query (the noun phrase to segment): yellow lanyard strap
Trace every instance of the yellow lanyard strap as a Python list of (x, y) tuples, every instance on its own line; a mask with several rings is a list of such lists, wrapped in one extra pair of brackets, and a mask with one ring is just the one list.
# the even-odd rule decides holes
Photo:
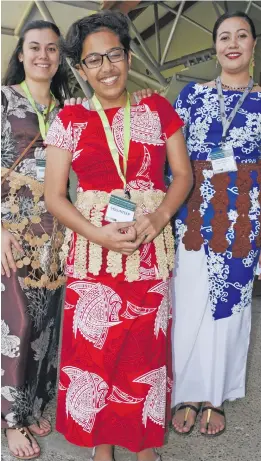
[(94, 106), (101, 120), (105, 133), (108, 145), (115, 165), (118, 173), (123, 183), (125, 189), (127, 184), (126, 179), (127, 165), (129, 152), (130, 140), (131, 135), (130, 118), (130, 114), (131, 110), (129, 93), (127, 95), (127, 101), (126, 105), (124, 109), (124, 131), (123, 135), (124, 139), (124, 145), (123, 168), (123, 172), (122, 172), (119, 159), (119, 154), (108, 119), (106, 115), (98, 98), (94, 95), (92, 99)]
[(56, 104), (54, 95), (51, 93), (52, 98), (52, 102), (50, 106), (43, 111), (43, 113), (39, 112), (36, 106), (35, 102), (25, 81), (23, 81), (20, 85), (26, 96), (31, 105), (35, 111), (37, 115), (38, 119), (39, 129), (43, 140), (45, 139), (47, 132), (49, 128), (48, 116), (51, 111), (55, 108)]

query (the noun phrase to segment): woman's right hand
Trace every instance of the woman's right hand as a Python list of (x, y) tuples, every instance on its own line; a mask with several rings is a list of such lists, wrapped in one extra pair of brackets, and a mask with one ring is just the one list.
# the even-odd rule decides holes
[(82, 104), (86, 101), (88, 101), (88, 98), (84, 97), (85, 98), (78, 97), (77, 98), (73, 98), (67, 99), (64, 101), (64, 106), (69, 106), (67, 105), (72, 106)]
[(12, 244), (19, 252), (23, 253), (23, 249), (22, 248), (14, 236), (7, 230), (3, 228), (1, 230), (1, 274), (6, 275), (9, 279), (11, 275), (11, 271), (12, 269), (15, 273), (17, 269), (15, 261), (14, 260), (12, 252)]
[(103, 247), (109, 250), (123, 254), (129, 256), (139, 247), (141, 243), (141, 239), (137, 239), (137, 233), (134, 227), (134, 223), (124, 223), (115, 222), (106, 225), (100, 228), (95, 229), (95, 234), (93, 241), (94, 241)]

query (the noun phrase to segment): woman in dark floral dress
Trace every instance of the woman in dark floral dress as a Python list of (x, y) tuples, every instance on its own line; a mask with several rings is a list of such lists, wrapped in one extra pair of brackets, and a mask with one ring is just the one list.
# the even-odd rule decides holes
[[(53, 217), (45, 210), (43, 195), (43, 183), (45, 163), (45, 151), (43, 140), (48, 127), (56, 115), (67, 91), (67, 83), (64, 65), (59, 52), (60, 31), (55, 25), (44, 21), (36, 21), (27, 25), (12, 56), (1, 93), (2, 127), (2, 271), (2, 419), (2, 427), (7, 428), (6, 433), (10, 450), (13, 455), (22, 459), (30, 459), (39, 456), (40, 449), (33, 435), (46, 436), (51, 430), (50, 423), (41, 416), (46, 405), (55, 393), (57, 369), (57, 356), (60, 320), (60, 311), (64, 278), (60, 270), (59, 252), (63, 241), (63, 229)], [(10, 171), (15, 162), (40, 130), (41, 134), (15, 168)]]

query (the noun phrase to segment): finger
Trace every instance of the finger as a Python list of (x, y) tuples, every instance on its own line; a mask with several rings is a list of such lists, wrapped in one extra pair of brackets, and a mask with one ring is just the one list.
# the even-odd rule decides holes
[(142, 98), (146, 98), (151, 95), (148, 94), (148, 89), (147, 88), (143, 90), (141, 90), (142, 96)]
[(82, 100), (82, 102), (84, 102), (88, 101), (88, 98), (86, 97), (85, 96)]
[(134, 242), (136, 240), (137, 236), (136, 230), (133, 229), (132, 231), (130, 230), (129, 232), (120, 234), (118, 233), (117, 237), (116, 235), (116, 240), (122, 245), (123, 242)]
[(135, 242), (138, 246), (138, 247), (142, 244), (144, 244), (146, 239), (148, 236), (147, 234), (144, 235), (143, 233), (141, 236), (137, 238)]
[(129, 256), (134, 253), (135, 250), (129, 250), (125, 248), (121, 249), (120, 253), (123, 254), (127, 256)]
[(118, 223), (113, 223), (112, 228), (119, 233), (123, 235), (126, 235), (127, 233), (130, 235), (136, 235), (136, 231), (134, 225), (135, 227), (135, 222), (126, 223), (122, 223), (116, 222)]
[(1, 274), (4, 276), (5, 275), (5, 271), (2, 263), (1, 266)]
[(148, 244), (151, 243), (151, 242), (154, 238), (154, 236), (150, 234), (149, 235), (145, 235), (145, 237), (142, 243), (144, 244)]
[(136, 104), (138, 105), (141, 99), (141, 95), (139, 91), (135, 92), (132, 95), (132, 104)]
[(77, 96), (76, 104), (82, 104), (82, 98), (78, 97)]
[(74, 98), (70, 98), (69, 104), (72, 106), (76, 104), (76, 99)]
[(16, 265), (11, 251), (10, 249), (6, 251), (6, 257), (9, 268), (13, 270), (15, 273), (16, 271)]
[(137, 243), (136, 239), (135, 242), (125, 241), (119, 242), (117, 246), (118, 247), (118, 251), (122, 251), (123, 248), (126, 251), (130, 251), (132, 252), (136, 250), (138, 246)]
[(24, 253), (23, 249), (19, 243), (14, 236), (11, 236), (10, 239), (12, 244), (19, 252)]
[(67, 99), (65, 100), (64, 101), (64, 106), (70, 105), (70, 101)]
[(4, 270), (5, 274), (9, 279), (11, 274), (10, 271), (6, 257), (5, 253), (3, 256), (2, 254), (2, 266)]

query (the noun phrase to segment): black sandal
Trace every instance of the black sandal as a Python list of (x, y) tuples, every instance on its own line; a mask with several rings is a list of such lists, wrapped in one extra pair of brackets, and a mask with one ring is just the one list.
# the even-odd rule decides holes
[[(23, 428), (5, 428), (4, 430), (4, 434), (7, 438), (7, 430), (16, 430), (20, 432), (30, 443), (31, 447), (32, 445), (32, 440), (29, 436), (27, 430), (29, 431), (29, 430), (22, 427)], [(40, 456), (40, 450), (37, 454), (35, 453), (34, 455), (24, 456), (22, 457), (14, 454), (9, 448), (11, 455), (18, 459), (23, 460), (29, 460), (37, 458)]]
[(202, 414), (206, 411), (208, 411), (206, 424), (205, 428), (207, 432), (208, 430), (212, 411), (223, 416), (225, 421), (224, 422), (224, 428), (215, 434), (203, 433), (200, 430), (201, 435), (207, 437), (214, 437), (219, 436), (225, 432), (226, 428), (226, 419), (224, 410), (222, 409), (217, 408), (209, 406), (203, 406), (202, 409)]
[(196, 414), (195, 420), (194, 424), (190, 427), (189, 431), (185, 432), (181, 432), (175, 429), (172, 422), (172, 427), (173, 431), (179, 435), (185, 436), (191, 434), (194, 428), (197, 416), (200, 410), (200, 404), (198, 408), (195, 406), (191, 404), (183, 404), (177, 408), (173, 416), (174, 417), (176, 413), (180, 410), (185, 409), (185, 414), (183, 423), (183, 427), (185, 426), (187, 422), (188, 416), (191, 410), (193, 410)]

